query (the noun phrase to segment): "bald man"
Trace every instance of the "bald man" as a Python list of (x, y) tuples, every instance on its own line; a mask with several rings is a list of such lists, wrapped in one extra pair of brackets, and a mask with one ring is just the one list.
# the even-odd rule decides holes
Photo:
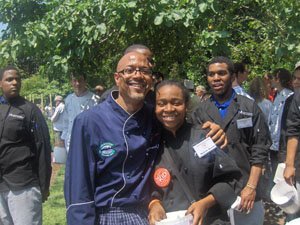
[(78, 224), (91, 225), (138, 225), (148, 224), (147, 217), (147, 205), (150, 200), (149, 187), (150, 189), (149, 178), (158, 150), (160, 135), (151, 106), (144, 104), (144, 99), (152, 84), (152, 75), (151, 64), (146, 55), (136, 52), (129, 52), (120, 59), (114, 77), (118, 90), (112, 92), (104, 102), (93, 108), (80, 114), (75, 120), (72, 132), (72, 136), (68, 158), (66, 165), (65, 190), (65, 196), (67, 208), (67, 224), (72, 225)]
[[(132, 52), (137, 52), (142, 54), (147, 57), (148, 60), (150, 64), (150, 67), (153, 68), (154, 64), (153, 58), (153, 54), (150, 49), (146, 46), (142, 44), (134, 44), (130, 46), (124, 51), (124, 55), (125, 55)], [(100, 98), (100, 102), (102, 102), (110, 95), (112, 91), (118, 90), (118, 89), (117, 85), (114, 85), (114, 86), (110, 88), (103, 93)]]

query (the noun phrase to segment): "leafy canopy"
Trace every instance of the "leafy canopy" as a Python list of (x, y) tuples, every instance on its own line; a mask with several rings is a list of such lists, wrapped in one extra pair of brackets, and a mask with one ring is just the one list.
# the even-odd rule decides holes
[(251, 62), (253, 75), (260, 75), (277, 67), (281, 66), (292, 69), (300, 54), (300, 23), (300, 0), (236, 0), (232, 1), (226, 0), (109, 0), (74, 0), (62, 1), (58, 0), (44, 1), (2, 0), (0, 4), (0, 22), (7, 24), (0, 43), (0, 64), (15, 63), (29, 76), (36, 74), (50, 81), (55, 80), (60, 84), (67, 82), (69, 71), (74, 70), (88, 74), (89, 82), (94, 86), (99, 83), (109, 86), (113, 83), (113, 73), (118, 59), (126, 47), (135, 43), (143, 43), (153, 50), (156, 62), (156, 69), (173, 78), (189, 78), (198, 83), (204, 81), (205, 66), (210, 58), (217, 55), (226, 55), (237, 61), (246, 59)]

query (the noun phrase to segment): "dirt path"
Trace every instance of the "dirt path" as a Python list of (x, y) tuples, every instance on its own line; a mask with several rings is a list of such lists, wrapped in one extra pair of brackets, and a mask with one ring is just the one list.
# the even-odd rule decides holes
[(266, 202), (264, 203), (265, 213), (265, 220), (264, 225), (284, 225), (285, 223), (285, 215), (279, 207), (275, 205), (276, 204), (270, 201), (271, 202)]
[(56, 178), (57, 174), (59, 171), (62, 165), (63, 164), (52, 163), (52, 173), (50, 182), (50, 186), (52, 185)]

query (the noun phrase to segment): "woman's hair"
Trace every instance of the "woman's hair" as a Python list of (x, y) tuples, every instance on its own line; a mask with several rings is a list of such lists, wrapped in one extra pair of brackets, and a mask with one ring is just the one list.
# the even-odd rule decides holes
[(246, 69), (246, 65), (244, 63), (240, 62), (236, 63), (234, 63), (234, 72), (237, 78), (238, 76), (239, 73), (244, 73)]
[(175, 80), (164, 80), (158, 84), (155, 89), (155, 93), (156, 95), (159, 90), (159, 89), (165, 86), (175, 86), (181, 89), (182, 91), (185, 103), (188, 104), (189, 100), (190, 100), (190, 96), (189, 92), (185, 86), (184, 87), (183, 83)]
[(266, 87), (264, 82), (262, 78), (260, 77), (255, 77), (251, 82), (249, 88), (249, 94), (254, 98), (256, 102), (260, 102), (261, 101), (265, 98), (266, 98), (267, 94), (267, 87)]

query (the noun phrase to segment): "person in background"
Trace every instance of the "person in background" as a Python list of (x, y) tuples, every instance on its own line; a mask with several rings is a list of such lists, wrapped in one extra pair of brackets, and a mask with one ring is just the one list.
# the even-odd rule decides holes
[[(285, 162), (286, 166), (284, 172), (284, 177), (287, 183), (291, 185), (296, 185), (298, 191), (300, 187), (299, 170), (299, 161), (297, 162), (299, 158), (299, 150), (300, 146), (299, 142), (300, 134), (300, 92), (295, 93), (295, 94), (291, 104), (287, 119), (287, 129), (286, 133), (287, 139), (287, 153)], [(300, 212), (292, 215), (287, 216), (287, 220), (289, 221), (300, 216)]]
[(164, 76), (163, 73), (159, 72), (160, 71), (157, 71), (153, 72), (152, 78), (153, 80), (153, 84), (154, 90), (155, 88), (158, 84), (164, 80)]
[[(270, 110), (272, 106), (272, 102), (271, 101), (267, 99), (267, 93), (266, 88), (267, 90), (264, 80), (260, 77), (255, 77), (251, 82), (249, 88), (249, 92), (250, 96), (254, 99), (257, 104), (262, 111), (264, 115), (265, 122), (268, 123), (269, 113), (270, 115)], [(273, 177), (272, 179), (271, 164), (270, 159), (268, 158), (263, 167), (261, 182), (265, 184), (267, 188), (265, 188), (263, 192), (262, 197), (264, 199), (265, 203), (270, 201), (270, 192), (271, 188), (270, 183), (272, 183)]]
[(274, 102), (274, 100), (276, 96), (277, 92), (276, 88), (272, 87), (271, 82), (272, 78), (272, 74), (270, 73), (266, 73), (263, 78), (264, 84), (265, 82), (266, 90), (266, 95), (268, 99), (272, 102)]
[[(292, 84), (292, 86), (294, 93), (292, 94), (286, 99), (282, 114), (281, 127), (280, 133), (279, 150), (279, 161), (281, 162), (285, 162), (286, 157), (287, 141), (286, 133), (287, 129), (287, 125), (288, 113), (289, 113), (291, 104), (295, 93), (300, 92), (300, 61), (295, 67), (293, 75)], [(300, 169), (300, 161), (296, 160), (296, 167)], [(296, 157), (300, 159), (300, 151), (297, 151)], [(299, 176), (299, 181), (300, 179), (300, 173), (296, 175)]]
[(105, 90), (103, 86), (101, 85), (97, 85), (94, 89), (94, 93), (100, 98), (102, 94), (103, 94)]
[(223, 56), (212, 59), (207, 68), (207, 80), (212, 92), (212, 96), (208, 99), (200, 104), (193, 114), (193, 121), (200, 124), (206, 121), (211, 121), (220, 125), (227, 135), (228, 141), (228, 153), (236, 162), (242, 173), (241, 179), (239, 180), (242, 184), (243, 188), (240, 195), (241, 199), (239, 206), (242, 211), (250, 213), (235, 212), (235, 219), (239, 224), (256, 225), (262, 225), (264, 220), (264, 211), (263, 204), (261, 200), (262, 188), (259, 182), (261, 176), (262, 168), (267, 158), (270, 144), (269, 131), (262, 112), (254, 101), (244, 96), (237, 94), (232, 87), (232, 82), (234, 78), (234, 67), (232, 61)]
[[(298, 190), (300, 187), (300, 155), (299, 134), (298, 137), (298, 144), (295, 150), (295, 144), (293, 146), (293, 141), (296, 142), (295, 137), (294, 139), (292, 134), (291, 137), (292, 146), (290, 143), (289, 151), (287, 145), (288, 139), (290, 134), (287, 135), (288, 126), (295, 129), (295, 125), (297, 128), (297, 120), (291, 118), (297, 116), (297, 111), (295, 107), (295, 103), (293, 103), (293, 107), (291, 107), (293, 99), (298, 98), (299, 100), (299, 95), (296, 97), (296, 94), (300, 92), (300, 61), (295, 66), (293, 77), (292, 85), (294, 92), (294, 94), (290, 96), (286, 99), (285, 104), (282, 115), (281, 131), (280, 135), (279, 156), (279, 162), (284, 162), (288, 165), (284, 175), (288, 183), (296, 184)], [(296, 218), (300, 217), (300, 213), (290, 215), (289, 213), (286, 217), (286, 221), (290, 221)], [(293, 110), (293, 113), (290, 114), (288, 113)], [(298, 123), (299, 126), (299, 120)]]
[(186, 118), (188, 122), (192, 122), (192, 115), (193, 111), (197, 108), (200, 103), (200, 99), (198, 97), (195, 93), (194, 86), (194, 82), (190, 80), (186, 79), (184, 79), (183, 83), (185, 88), (189, 91), (190, 99), (189, 103), (188, 104), (187, 109)]
[(8, 66), (0, 71), (0, 88), (3, 94), (0, 98), (0, 196), (0, 225), (42, 225), (42, 202), (46, 201), (49, 195), (49, 191), (51, 172), (51, 148), (48, 128), (45, 120), (40, 110), (37, 106), (20, 96), (21, 82), (21, 77), (17, 68), (12, 66)]
[(195, 94), (199, 97), (200, 101), (201, 102), (205, 100), (211, 96), (207, 93), (207, 92), (206, 88), (202, 85), (198, 85), (195, 90)]
[(61, 137), (64, 141), (65, 147), (68, 152), (69, 149), (70, 140), (72, 129), (73, 123), (76, 116), (80, 113), (98, 104), (99, 100), (97, 96), (88, 90), (87, 85), (86, 78), (86, 74), (83, 72), (73, 72), (70, 77), (71, 81), (70, 81), (74, 92), (68, 95), (65, 100), (64, 118), (63, 125), (63, 131)]
[(269, 117), (268, 121), (269, 129), (271, 136), (272, 143), (269, 154), (270, 154), (271, 166), (272, 177), (274, 177), (278, 163), (278, 156), (280, 141), (280, 133), (283, 121), (283, 123), (287, 122), (282, 120), (283, 109), (285, 105), (285, 102), (288, 97), (293, 94), (291, 85), (292, 81), (292, 77), (291, 73), (287, 70), (282, 68), (279, 68), (274, 71), (272, 75), (271, 83), (272, 87), (277, 88), (277, 94), (271, 108)]
[(265, 89), (266, 90), (265, 84), (262, 78), (260, 77), (255, 77), (251, 82), (249, 88), (249, 93), (252, 98), (253, 98), (264, 114), (265, 118), (266, 123), (267, 122), (269, 117), (271, 106), (272, 108), (272, 103), (271, 101), (267, 99), (266, 93)]
[(152, 77), (153, 82), (152, 85), (151, 89), (150, 89), (145, 98), (145, 102), (148, 104), (151, 104), (154, 108), (155, 104), (155, 91), (154, 91), (156, 86), (161, 82), (164, 80), (164, 75), (160, 72), (153, 72)]
[(232, 87), (235, 91), (237, 94), (245, 96), (248, 98), (253, 100), (253, 98), (246, 92), (242, 86), (243, 84), (247, 79), (249, 75), (249, 71), (246, 64), (241, 62), (242, 63), (235, 63), (234, 66), (234, 79), (232, 83)]
[(54, 146), (60, 147), (64, 147), (64, 143), (61, 137), (63, 129), (63, 125), (64, 117), (63, 119), (65, 105), (63, 99), (63, 97), (59, 95), (57, 95), (54, 100), (55, 101), (55, 105), (56, 107), (54, 112), (51, 118), (50, 119), (53, 124), (53, 129), (55, 133), (54, 138), (54, 142), (55, 140)]
[[(167, 80), (160, 83), (156, 89), (156, 117), (160, 121), (164, 128), (162, 134), (163, 142), (156, 165), (153, 180), (156, 187), (152, 194), (152, 200), (149, 205), (149, 222), (152, 225), (156, 222), (166, 218), (166, 212), (183, 210), (187, 210), (187, 214), (193, 214), (194, 225), (203, 224), (210, 224), (214, 221), (228, 221), (227, 210), (236, 199), (240, 189), (235, 192), (234, 188), (238, 186), (235, 179), (239, 178), (241, 174), (234, 160), (229, 157), (226, 153), (226, 149), (222, 150), (212, 142), (213, 150), (204, 155), (201, 155), (200, 149), (205, 150), (202, 145), (198, 150), (195, 146), (202, 143), (206, 138), (206, 131), (200, 128), (199, 125), (194, 126), (185, 120), (187, 107), (190, 96), (188, 91), (180, 82)], [(170, 158), (177, 169), (185, 181), (184, 186), (190, 190), (191, 196), (187, 197), (185, 192), (173, 168), (169, 162)], [(166, 182), (159, 176), (160, 170), (169, 175), (164, 178)], [(191, 205), (190, 198), (196, 201)], [(167, 155), (168, 151), (171, 156), (169, 159)]]
[(50, 105), (49, 103), (47, 106), (46, 104), (44, 111), (47, 118), (48, 119), (50, 119), (53, 114), (54, 110)]

